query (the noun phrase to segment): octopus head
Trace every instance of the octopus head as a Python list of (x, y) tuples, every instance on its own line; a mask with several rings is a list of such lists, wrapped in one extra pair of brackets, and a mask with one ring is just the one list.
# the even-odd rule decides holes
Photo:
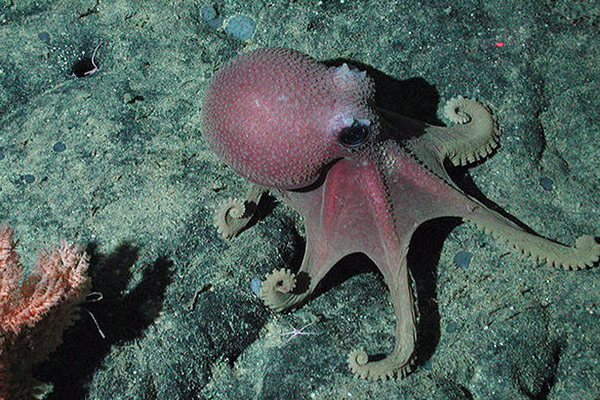
[(305, 187), (315, 182), (325, 166), (337, 159), (349, 157), (369, 144), (376, 132), (376, 117), (371, 107), (374, 91), (373, 83), (366, 74), (346, 65), (330, 68), (297, 51), (281, 48), (264, 48), (240, 55), (220, 69), (213, 78), (205, 94), (202, 106), (203, 134), (211, 149), (238, 174), (260, 185), (280, 189), (295, 189)]

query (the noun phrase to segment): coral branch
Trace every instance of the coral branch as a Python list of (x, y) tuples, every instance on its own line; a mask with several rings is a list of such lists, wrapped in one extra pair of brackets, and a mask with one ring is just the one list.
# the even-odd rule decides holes
[(34, 398), (35, 387), (38, 383), (31, 375), (33, 366), (45, 360), (61, 343), (63, 330), (72, 324), (76, 316), (77, 307), (89, 292), (90, 280), (87, 275), (88, 257), (79, 246), (63, 243), (58, 247), (40, 251), (36, 269), (21, 283), (23, 272), (15, 246), (12, 229), (6, 226), (0, 226), (0, 400), (28, 400)]

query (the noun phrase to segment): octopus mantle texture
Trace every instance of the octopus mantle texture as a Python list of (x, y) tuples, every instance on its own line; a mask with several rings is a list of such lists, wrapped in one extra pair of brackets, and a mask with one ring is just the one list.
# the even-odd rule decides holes
[(464, 193), (449, 177), (444, 164), (465, 165), (486, 157), (498, 144), (499, 129), (495, 118), (487, 107), (474, 100), (458, 97), (449, 101), (444, 108), (445, 115), (456, 125), (448, 127), (433, 126), (378, 108), (373, 104), (374, 84), (366, 74), (348, 66), (328, 67), (297, 51), (281, 48), (264, 48), (240, 55), (219, 70), (210, 83), (203, 101), (203, 134), (211, 149), (237, 173), (253, 183), (246, 199), (225, 201), (214, 219), (218, 228), (226, 238), (234, 236), (247, 224), (263, 192), (268, 189), (303, 216), (306, 232), (306, 249), (300, 269), (296, 274), (287, 269), (275, 270), (265, 278), (259, 296), (275, 312), (289, 309), (306, 299), (336, 262), (350, 253), (364, 253), (378, 266), (389, 289), (396, 316), (395, 346), (393, 352), (382, 359), (374, 359), (361, 350), (350, 352), (348, 363), (354, 373), (368, 379), (406, 376), (414, 363), (416, 335), (416, 319), (411, 280), (407, 265), (407, 254), (412, 234), (424, 222), (444, 216), (459, 217), (534, 259), (569, 269), (579, 269), (596, 263), (600, 256), (600, 246), (593, 236), (582, 236), (570, 247), (544, 238), (526, 230)]

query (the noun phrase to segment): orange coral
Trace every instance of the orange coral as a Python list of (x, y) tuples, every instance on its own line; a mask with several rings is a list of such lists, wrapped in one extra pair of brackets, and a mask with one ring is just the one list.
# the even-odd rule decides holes
[(34, 397), (34, 392), (37, 382), (31, 375), (32, 366), (45, 360), (61, 343), (63, 330), (73, 322), (77, 305), (82, 301), (89, 292), (90, 280), (87, 275), (88, 257), (79, 246), (63, 243), (58, 247), (40, 251), (36, 269), (21, 283), (23, 272), (15, 246), (12, 229), (6, 226), (0, 226), (0, 400), (28, 400)]

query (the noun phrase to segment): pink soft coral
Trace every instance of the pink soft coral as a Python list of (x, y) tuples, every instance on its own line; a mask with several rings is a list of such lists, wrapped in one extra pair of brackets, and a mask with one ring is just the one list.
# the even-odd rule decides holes
[(22, 268), (15, 247), (12, 230), (5, 226), (0, 226), (0, 400), (17, 400), (33, 398), (36, 382), (31, 373), (33, 366), (45, 360), (61, 343), (63, 330), (73, 322), (77, 305), (83, 300), (89, 291), (90, 281), (87, 276), (88, 258), (79, 246), (64, 243), (60, 246), (41, 251), (38, 257), (37, 268), (21, 284)]

